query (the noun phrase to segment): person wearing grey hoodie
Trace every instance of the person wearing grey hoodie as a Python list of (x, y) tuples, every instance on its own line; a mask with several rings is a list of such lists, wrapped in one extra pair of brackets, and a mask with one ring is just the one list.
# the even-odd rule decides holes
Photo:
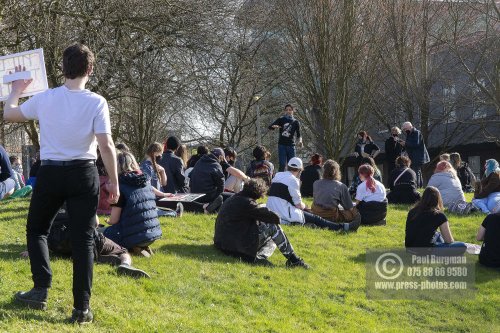
[(431, 186), (436, 187), (439, 191), (443, 200), (443, 204), (446, 208), (450, 208), (450, 206), (459, 201), (465, 202), (465, 198), (460, 181), (457, 176), (456, 172), (449, 162), (445, 161), (440, 161), (437, 165), (434, 173), (428, 182), (427, 186)]

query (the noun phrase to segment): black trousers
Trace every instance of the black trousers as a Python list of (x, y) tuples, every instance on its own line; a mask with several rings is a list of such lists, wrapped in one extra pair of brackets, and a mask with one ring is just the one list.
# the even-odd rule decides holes
[(32, 276), (35, 287), (50, 288), (52, 280), (52, 272), (50, 266), (49, 253), (47, 243), (47, 238), (53, 219), (65, 201), (70, 223), (70, 234), (72, 246), (73, 270), (73, 292), (75, 309), (84, 310), (88, 308), (91, 294), (94, 255), (93, 248), (93, 235), (95, 227), (95, 216), (98, 203), (99, 187), (99, 180), (97, 168), (91, 164), (72, 166), (41, 166), (37, 175), (37, 183), (34, 189), (29, 209), (27, 225), (27, 242), (30, 260)]

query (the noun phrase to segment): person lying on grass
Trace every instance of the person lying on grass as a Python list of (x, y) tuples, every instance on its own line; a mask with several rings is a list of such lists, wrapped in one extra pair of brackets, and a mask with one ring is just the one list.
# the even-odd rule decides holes
[[(96, 228), (93, 233), (94, 256), (94, 260), (99, 263), (106, 263), (114, 265), (118, 265), (117, 270), (117, 274), (125, 275), (137, 278), (150, 278), (150, 276), (145, 272), (132, 266), (132, 260), (130, 255), (127, 250), (104, 236), (97, 228), (98, 224), (98, 219), (96, 215)], [(51, 227), (47, 240), (49, 249), (55, 254), (63, 256), (71, 256), (72, 252), (72, 246), (70, 234), (71, 222), (64, 206), (62, 206)], [(21, 257), (28, 257), (28, 251), (21, 252)]]
[(225, 201), (222, 205), (216, 220), (214, 239), (214, 246), (226, 254), (239, 257), (245, 261), (253, 263), (265, 263), (270, 264), (267, 260), (277, 247), (287, 259), (286, 266), (310, 268), (301, 258), (297, 256), (290, 242), (279, 224), (280, 220), (279, 216), (264, 206), (259, 206), (256, 201), (262, 197), (267, 191), (267, 186), (262, 179), (251, 179), (244, 184), (243, 190)]
[(121, 195), (117, 203), (112, 205), (110, 219), (106, 222), (111, 225), (104, 230), (104, 235), (119, 245), (128, 249), (132, 249), (133, 253), (139, 254), (148, 257), (153, 253), (149, 247), (153, 242), (162, 237), (162, 232), (159, 221), (155, 199), (155, 195), (146, 177), (141, 171), (133, 155), (127, 152), (121, 151), (117, 154), (119, 181), (119, 186)]
[(267, 202), (267, 207), (279, 216), (283, 224), (294, 224), (305, 225), (322, 228), (325, 228), (336, 231), (356, 231), (359, 226), (359, 220), (355, 220), (349, 223), (337, 223), (329, 221), (312, 213), (302, 200), (300, 190), (300, 175), (303, 168), (303, 164), (300, 158), (294, 157), (288, 162), (287, 171), (282, 172), (278, 172), (272, 181)]
[[(458, 254), (463, 254), (466, 250), (466, 244), (462, 242), (456, 242), (453, 238), (447, 216), (443, 213), (444, 207), (440, 193), (437, 188), (430, 186), (424, 190), (421, 200), (409, 211), (406, 222), (405, 239), (405, 248), (431, 247), (448, 248), (455, 248)], [(438, 227), (441, 232), (436, 232)]]

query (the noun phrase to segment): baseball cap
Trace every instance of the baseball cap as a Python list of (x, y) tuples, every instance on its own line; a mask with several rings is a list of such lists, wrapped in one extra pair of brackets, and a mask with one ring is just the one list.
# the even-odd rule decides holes
[(217, 157), (217, 158), (221, 156), (224, 158), (224, 162), (225, 160), (225, 154), (222, 148), (215, 148), (213, 149), (212, 149), (211, 153)]
[(296, 157), (292, 157), (288, 162), (288, 166), (291, 167), (303, 170), (303, 163), (301, 159)]

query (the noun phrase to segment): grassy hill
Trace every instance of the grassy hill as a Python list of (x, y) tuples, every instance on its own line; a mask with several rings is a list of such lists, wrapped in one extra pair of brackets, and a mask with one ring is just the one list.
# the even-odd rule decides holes
[[(15, 291), (29, 289), (32, 285), (29, 261), (19, 258), (19, 252), (25, 249), (25, 223), (29, 200), (17, 200), (0, 204), (0, 332), (7, 332), (224, 332), (445, 332), (500, 332), (500, 318), (498, 311), (500, 300), (500, 272), (476, 265), (476, 282), (478, 290), (475, 299), (429, 301), (399, 300), (380, 301), (367, 299), (365, 293), (365, 249), (403, 247), (405, 218), (408, 206), (391, 206), (386, 227), (362, 227), (357, 233), (341, 234), (325, 230), (284, 226), (285, 230), (297, 253), (313, 268), (309, 270), (284, 268), (285, 259), (277, 250), (271, 258), (276, 267), (269, 268), (249, 265), (221, 254), (213, 248), (212, 241), (215, 217), (189, 214), (179, 219), (161, 218), (164, 237), (151, 246), (156, 253), (151, 259), (134, 257), (134, 265), (151, 273), (152, 279), (135, 280), (117, 275), (113, 266), (95, 265), (93, 295), (91, 302), (96, 321), (89, 327), (81, 328), (63, 323), (72, 310), (72, 266), (70, 260), (57, 258), (52, 261), (54, 277), (49, 296), (49, 310), (44, 312), (19, 308), (11, 301)], [(456, 240), (474, 242), (477, 229), (484, 216), (477, 214), (466, 217), (448, 216)]]

